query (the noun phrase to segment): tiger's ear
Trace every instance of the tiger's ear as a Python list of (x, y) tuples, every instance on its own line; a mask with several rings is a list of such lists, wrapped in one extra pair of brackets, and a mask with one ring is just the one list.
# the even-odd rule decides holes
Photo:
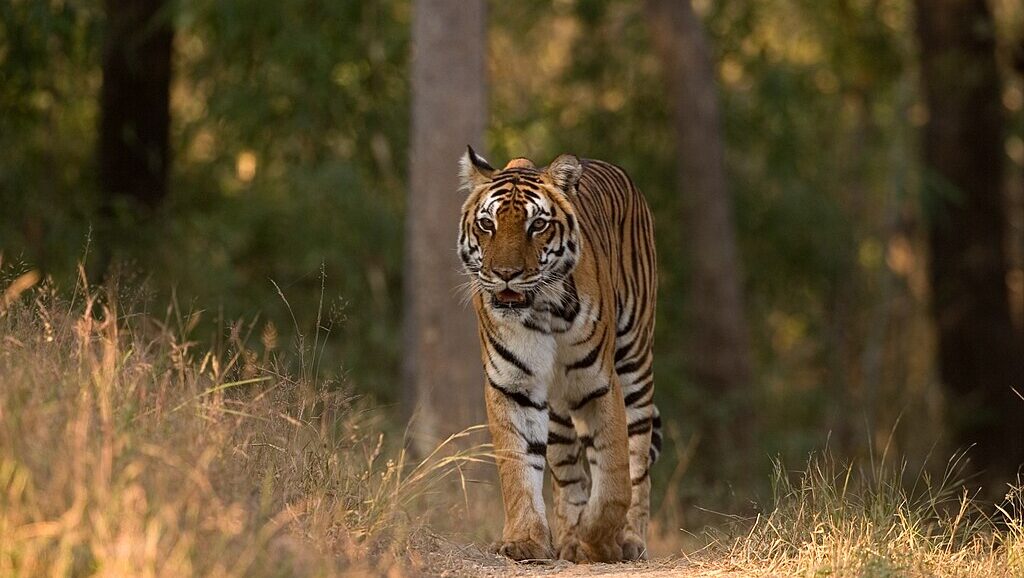
[(575, 155), (567, 154), (562, 154), (552, 161), (545, 171), (552, 183), (566, 192), (570, 192), (577, 185), (582, 174), (583, 169), (579, 160)]
[(467, 146), (467, 151), (462, 157), (460, 161), (460, 185), (462, 190), (469, 192), (478, 186), (489, 182), (494, 174), (495, 170), (484, 158), (476, 153), (471, 146)]

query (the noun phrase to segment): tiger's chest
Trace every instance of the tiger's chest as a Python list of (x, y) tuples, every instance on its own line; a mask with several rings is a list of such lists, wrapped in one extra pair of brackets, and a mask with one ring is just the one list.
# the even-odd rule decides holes
[[(540, 396), (558, 398), (575, 396), (581, 382), (592, 383), (604, 367), (602, 356), (607, 349), (604, 345), (607, 328), (594, 300), (587, 296), (574, 293), (572, 299), (547, 300), (540, 299), (528, 310), (518, 315), (504, 317), (495, 325), (511, 357), (520, 361), (524, 367), (510, 368), (503, 377), (517, 382), (518, 386)], [(496, 366), (508, 365), (497, 362)], [(502, 357), (500, 350), (497, 357)]]

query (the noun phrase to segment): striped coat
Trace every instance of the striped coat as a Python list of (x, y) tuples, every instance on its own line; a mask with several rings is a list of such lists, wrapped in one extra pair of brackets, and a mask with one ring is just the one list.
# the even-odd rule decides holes
[[(612, 561), (644, 557), (649, 508), (650, 469), (661, 447), (660, 421), (654, 404), (652, 347), (657, 281), (653, 220), (643, 196), (622, 169), (608, 163), (562, 155), (540, 170), (527, 159), (515, 159), (499, 171), (470, 149), (462, 160), (462, 183), (467, 196), (462, 212), (458, 249), (468, 280), (466, 285), (478, 316), (489, 425), (496, 452), (505, 511), (505, 525), (498, 551), (517, 560), (556, 557), (576, 561)], [(554, 541), (549, 530), (542, 490), (545, 467), (550, 468), (554, 499)]]

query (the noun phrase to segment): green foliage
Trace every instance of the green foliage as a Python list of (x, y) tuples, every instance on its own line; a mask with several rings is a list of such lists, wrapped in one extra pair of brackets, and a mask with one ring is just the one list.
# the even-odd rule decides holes
[(99, 77), (96, 65), (101, 47), (99, 2), (87, 1), (70, 3), (18, 1), (0, 3), (0, 177), (0, 204), (3, 224), (0, 228), (0, 248), (9, 259), (23, 258), (65, 274), (71, 271), (76, 255), (80, 255), (96, 199), (91, 185), (95, 170), (93, 161)]
[[(166, 275), (207, 304), (223, 300), (229, 316), (269, 309), (285, 330), (291, 326), (270, 280), (278, 282), (302, 321), (316, 311), (322, 280), (327, 298), (344, 297), (333, 312), (340, 322), (329, 367), (350, 369), (359, 384), (388, 398), (395, 374), (377, 370), (394, 362), (398, 352), (397, 328), (399, 316), (401, 227), (408, 117), (408, 86), (404, 74), (407, 56), (409, 6), (403, 2), (341, 3), (307, 2), (271, 3), (243, 0), (231, 2), (197, 2), (183, 9), (179, 39), (181, 58), (176, 103), (176, 148), (180, 151), (174, 197), (168, 210), (173, 243), (161, 243), (169, 269)], [(176, 259), (180, 251), (193, 258)], [(327, 279), (319, 278), (322, 265)]]
[(340, 3), (236, 1), (175, 4), (176, 54), (172, 102), (174, 171), (169, 199), (155, 216), (142, 216), (122, 204), (115, 206), (113, 226), (101, 220), (93, 167), (103, 23), (100, 3), (4, 2), (0, 35), (2, 72), (0, 190), (7, 226), (0, 227), (0, 245), (8, 261), (19, 257), (63, 279), (83, 257), (93, 273), (115, 259), (150, 277), (153, 288), (170, 289), (201, 308), (218, 308), (226, 319), (266, 312), (287, 335), (293, 323), (271, 280), (280, 285), (302, 323), (312, 320), (323, 283), (330, 319), (338, 320), (327, 366), (351, 370), (360, 384), (388, 399), (396, 375), (378, 368), (392, 366), (398, 354), (402, 214), (408, 115), (407, 59), (409, 7), (407, 2)]

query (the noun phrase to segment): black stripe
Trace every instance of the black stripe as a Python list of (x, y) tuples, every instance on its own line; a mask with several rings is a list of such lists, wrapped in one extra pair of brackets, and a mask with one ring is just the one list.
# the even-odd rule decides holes
[(556, 463), (553, 464), (553, 467), (563, 467), (572, 465), (576, 465), (578, 463), (582, 453), (582, 450), (565, 458)]
[(558, 434), (553, 432), (549, 432), (548, 437), (548, 445), (570, 445), (575, 443), (575, 439), (564, 436)]
[(653, 379), (639, 389), (625, 396), (624, 401), (626, 406), (630, 406), (644, 397), (653, 388)]
[(640, 476), (636, 478), (631, 480), (631, 485), (638, 485), (648, 478), (650, 472), (650, 468), (648, 466)]
[(543, 442), (530, 441), (528, 444), (527, 450), (528, 454), (544, 456), (546, 454), (547, 444)]
[(543, 464), (531, 464), (531, 467), (537, 471), (543, 472), (545, 468)]
[(524, 407), (528, 407), (539, 410), (543, 410), (547, 408), (547, 403), (535, 402), (527, 395), (525, 393), (509, 390), (498, 385), (489, 379), (488, 380), (488, 384), (493, 388), (500, 392), (517, 404)]
[(582, 478), (570, 478), (563, 480), (559, 479), (552, 471), (552, 479), (556, 485), (560, 487), (564, 487), (573, 484), (579, 483), (583, 481)]
[[(652, 428), (650, 452), (650, 462), (653, 464), (658, 458), (662, 449), (663, 441), (661, 430), (661, 424), (662, 426), (660, 415), (655, 407), (655, 412), (652, 418)], [(651, 399), (653, 402), (653, 395)]]
[(489, 334), (487, 336), (489, 342), (496, 352), (507, 362), (515, 366), (527, 376), (532, 376), (533, 374), (529, 368), (510, 351), (498, 342)]
[(535, 323), (532, 318), (528, 318), (522, 322), (523, 326), (530, 330), (538, 332), (547, 335), (551, 334), (549, 330)]
[(653, 373), (653, 362), (644, 372), (633, 379), (631, 386), (636, 384), (641, 383), (649, 378)]
[(564, 255), (566, 249), (566, 245), (562, 245), (556, 250), (549, 250), (546, 252), (548, 256), (560, 257)]
[(614, 361), (616, 364), (626, 357), (626, 356), (632, 348), (635, 342), (631, 342), (627, 344), (624, 344), (620, 347), (616, 349), (614, 357)]
[(651, 431), (652, 427), (650, 418), (643, 418), (628, 425), (628, 431), (627, 429), (628, 436), (640, 435)]
[(593, 365), (597, 359), (600, 350), (603, 345), (603, 342), (599, 341), (591, 351), (586, 356), (570, 365), (566, 367), (566, 372), (567, 374), (573, 370), (584, 369)]
[(622, 375), (635, 372), (643, 366), (645, 359), (641, 359), (625, 364), (621, 366), (616, 366), (615, 370), (617, 374)]
[(577, 289), (573, 275), (570, 275), (563, 283), (563, 288), (564, 294), (557, 307), (551, 310), (551, 314), (556, 316), (570, 324), (574, 321), (579, 312), (580, 307)]
[(632, 330), (636, 319), (636, 315), (631, 315), (626, 325), (620, 329), (619, 328), (616, 332), (617, 337), (621, 337), (625, 335)]
[(609, 386), (604, 386), (591, 392), (576, 404), (572, 406), (572, 410), (579, 410), (592, 401), (606, 395), (610, 390)]
[(589, 332), (585, 337), (576, 341), (571, 345), (577, 346), (587, 342), (594, 336), (598, 329), (599, 323), (595, 322), (591, 324), (591, 328)]
[(579, 439), (584, 448), (594, 448), (594, 440), (593, 436), (586, 435), (588, 436), (581, 436)]
[(549, 409), (549, 419), (553, 422), (567, 428), (572, 428), (573, 426), (571, 419), (568, 417), (560, 415)]

